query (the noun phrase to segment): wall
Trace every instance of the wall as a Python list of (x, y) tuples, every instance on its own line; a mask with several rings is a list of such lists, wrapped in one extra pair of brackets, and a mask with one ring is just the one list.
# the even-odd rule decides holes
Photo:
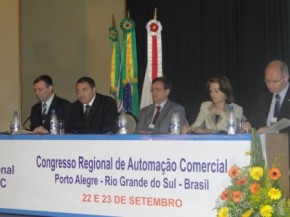
[(32, 82), (37, 76), (43, 74), (49, 74), (53, 79), (56, 94), (71, 101), (76, 100), (75, 91), (75, 83), (78, 78), (82, 76), (90, 76), (95, 79), (98, 92), (109, 94), (110, 76), (111, 43), (109, 39), (109, 28), (112, 22), (112, 14), (114, 14), (117, 25), (125, 15), (125, 0), (26, 0), (21, 2), (21, 25), (22, 29), (21, 34), (21, 51), (22, 59), (21, 63), (22, 75), (21, 87), (22, 95), (22, 111), (23, 117), (29, 117), (31, 106), (38, 101), (33, 93)]
[(0, 103), (1, 101), (0, 110), (0, 130), (1, 132), (9, 130), (9, 122), (12, 118), (12, 114), (14, 110), (20, 111), (20, 62), (19, 39), (19, 0), (0, 0), (0, 26), (1, 30), (0, 39), (0, 77), (1, 75), (0, 84), (1, 89), (0, 96)]

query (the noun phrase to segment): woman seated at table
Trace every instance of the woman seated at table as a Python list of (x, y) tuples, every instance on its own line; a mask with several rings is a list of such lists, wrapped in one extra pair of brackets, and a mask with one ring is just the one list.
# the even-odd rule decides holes
[(202, 102), (199, 113), (194, 123), (189, 127), (182, 127), (182, 133), (188, 133), (192, 132), (199, 133), (227, 133), (229, 114), (229, 105), (232, 105), (234, 110), (235, 118), (243, 118), (243, 108), (233, 102), (233, 98), (234, 100), (233, 94), (232, 87), (229, 80), (226, 76), (222, 75), (216, 75), (211, 77), (207, 84), (207, 89), (209, 92), (211, 99), (211, 101)]

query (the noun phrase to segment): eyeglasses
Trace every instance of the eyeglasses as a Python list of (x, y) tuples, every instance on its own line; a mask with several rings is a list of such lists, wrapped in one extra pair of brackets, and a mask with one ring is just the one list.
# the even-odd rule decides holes
[(157, 91), (155, 92), (162, 92), (160, 91), (164, 90), (164, 88), (151, 88), (151, 90), (149, 91), (153, 92)]
[(264, 77), (264, 82), (268, 85), (272, 84), (275, 85), (281, 81), (284, 77), (283, 75), (279, 80), (270, 81), (265, 78)]

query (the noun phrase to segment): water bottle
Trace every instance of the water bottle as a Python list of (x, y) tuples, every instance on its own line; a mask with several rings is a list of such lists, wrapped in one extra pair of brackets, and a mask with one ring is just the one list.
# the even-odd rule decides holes
[(128, 132), (128, 121), (124, 111), (121, 111), (121, 112), (118, 118), (118, 122), (119, 132), (117, 133), (122, 134), (127, 134)]
[(178, 109), (179, 108), (174, 108), (172, 116), (170, 122), (170, 133), (173, 134), (180, 134), (180, 115)]
[(11, 133), (16, 133), (20, 131), (20, 123), (18, 113), (17, 111), (14, 111), (13, 116), (13, 120), (12, 120), (10, 128), (11, 128)]
[(228, 134), (230, 135), (234, 135), (236, 131), (236, 121), (234, 113), (234, 109), (233, 105), (229, 105), (229, 112), (228, 127)]
[(50, 134), (58, 134), (58, 121), (56, 113), (54, 109), (53, 108), (50, 118)]

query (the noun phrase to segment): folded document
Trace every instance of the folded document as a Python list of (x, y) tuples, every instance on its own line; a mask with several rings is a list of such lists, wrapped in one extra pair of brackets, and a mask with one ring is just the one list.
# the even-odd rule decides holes
[(263, 133), (275, 133), (285, 128), (290, 126), (290, 120), (285, 118), (282, 119), (271, 126)]

